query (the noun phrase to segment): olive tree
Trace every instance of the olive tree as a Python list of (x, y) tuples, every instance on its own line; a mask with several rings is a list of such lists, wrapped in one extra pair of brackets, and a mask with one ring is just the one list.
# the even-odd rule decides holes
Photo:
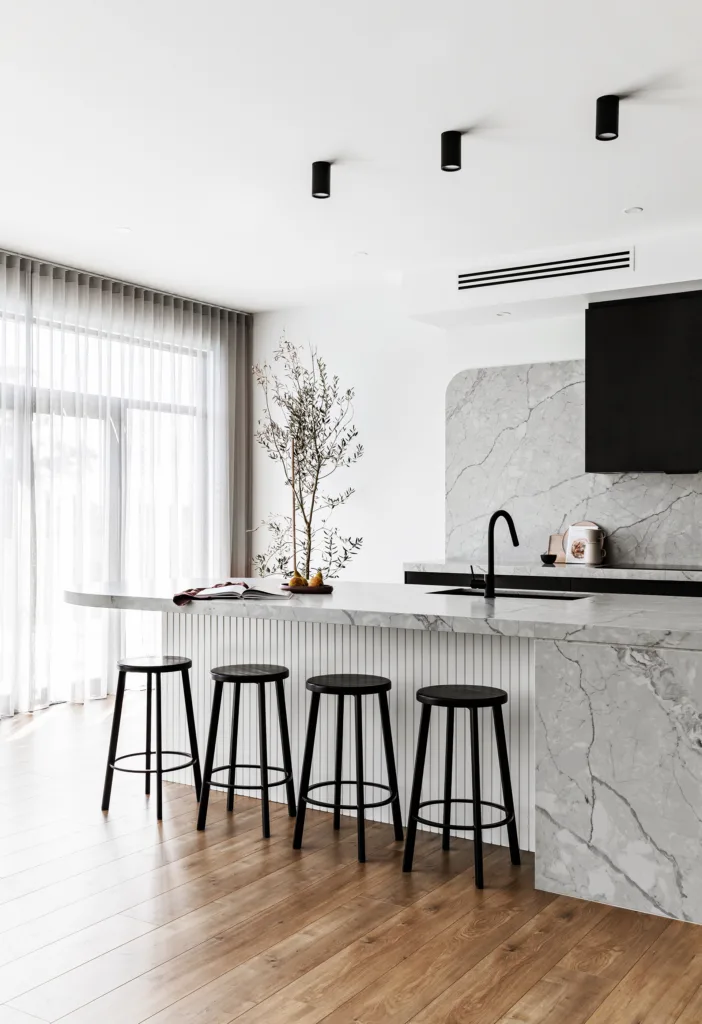
[[(362, 537), (341, 536), (337, 527), (329, 525), (330, 515), (354, 494), (352, 486), (330, 494), (328, 480), (338, 469), (351, 467), (363, 456), (363, 446), (356, 440), (358, 432), (353, 422), (353, 388), (342, 389), (338, 376), (330, 376), (324, 360), (312, 346), (308, 361), (302, 360), (302, 351), (283, 336), (272, 358), (272, 365), (266, 362), (253, 367), (254, 376), (264, 395), (264, 414), (258, 422), (255, 439), (271, 459), (281, 465), (285, 480), (293, 495), (291, 514), (272, 514), (260, 524), (270, 532), (270, 543), (266, 552), (255, 556), (254, 563), (260, 575), (279, 574), (289, 576), (298, 568), (308, 579), (311, 568), (318, 569), (327, 577), (336, 577), (362, 546)], [(293, 564), (293, 508), (297, 521), (298, 549), (303, 568)]]

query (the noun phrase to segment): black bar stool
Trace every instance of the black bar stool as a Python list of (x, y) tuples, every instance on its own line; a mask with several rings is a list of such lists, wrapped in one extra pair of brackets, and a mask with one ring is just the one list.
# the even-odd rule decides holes
[[(312, 694), (300, 785), (299, 808), (294, 834), (293, 849), (301, 849), (302, 843), (306, 805), (334, 809), (333, 827), (340, 829), (340, 810), (357, 810), (358, 861), (365, 862), (365, 809), (391, 805), (396, 840), (403, 841), (403, 830), (390, 719), (386, 694), (391, 688), (391, 680), (378, 676), (351, 673), (316, 676), (307, 680), (306, 687)], [(321, 694), (336, 695), (338, 699), (334, 780), (309, 785)], [(363, 747), (362, 695), (378, 695), (389, 785), (364, 781)], [(344, 696), (353, 696), (355, 701), (356, 746), (356, 780), (341, 780), (343, 743)], [(334, 802), (330, 803), (310, 798), (309, 791), (334, 785)], [(341, 785), (356, 785), (357, 801), (355, 805), (341, 805)], [(365, 803), (364, 786), (382, 789), (390, 794), (387, 798), (371, 803)]]
[[(516, 866), (521, 863), (502, 710), (502, 705), (508, 702), (508, 693), (498, 688), (475, 685), (439, 685), (419, 689), (416, 696), (422, 707), (403, 866), (403, 871), (408, 872), (412, 869), (417, 823), (442, 828), (442, 849), (449, 850), (450, 828), (474, 832), (475, 884), (477, 888), (483, 888), (482, 830), (507, 825), (511, 860)], [(447, 711), (444, 794), (443, 800), (420, 801), (432, 706), (445, 707)], [(496, 743), (504, 801), (504, 805), (481, 800), (478, 713), (479, 708), (492, 708)], [(451, 799), (454, 732), (454, 715), (457, 708), (470, 710), (471, 761), (472, 765), (472, 799)], [(466, 803), (473, 805), (473, 825), (451, 825), (451, 804)], [(505, 812), (505, 818), (487, 825), (482, 822), (482, 806), (489, 806)], [(443, 805), (443, 819), (440, 823), (420, 816), (419, 812), (424, 806)]]
[[(261, 785), (237, 786), (241, 789), (262, 791), (262, 829), (264, 838), (270, 838), (269, 788), (286, 784), (289, 815), (295, 818), (296, 808), (291, 754), (283, 680), (289, 676), (289, 670), (283, 666), (259, 664), (238, 665), (217, 667), (210, 671), (215, 682), (197, 830), (205, 830), (210, 787), (227, 789), (227, 811), (233, 810), (236, 768), (258, 768), (261, 773)], [(241, 684), (258, 684), (260, 764), (238, 764), (236, 760)], [(267, 753), (266, 709), (266, 682), (275, 682), (284, 768), (269, 766)], [(235, 687), (232, 715), (229, 764), (213, 767), (224, 683), (233, 683)], [(212, 781), (212, 775), (228, 770), (228, 782)], [(282, 778), (273, 782), (268, 781), (271, 771), (282, 773)]]
[[(162, 820), (162, 775), (193, 766), (196, 797), (200, 800), (201, 776), (189, 674), (192, 663), (189, 658), (164, 655), (160, 656), (148, 656), (119, 660), (118, 666), (119, 671), (103, 795), (102, 810), (107, 811), (109, 807), (114, 770), (145, 775), (145, 794), (150, 795), (150, 774), (156, 774), (157, 784), (157, 819)], [(161, 679), (161, 675), (174, 672), (181, 672), (184, 699), (190, 745), (190, 757), (185, 762), (169, 768), (162, 768), (162, 754), (188, 757), (187, 752), (162, 750)], [(147, 673), (146, 745), (146, 751), (116, 756), (127, 672)], [(151, 750), (152, 718), (152, 680), (154, 676), (156, 687), (156, 750)], [(145, 768), (125, 768), (116, 763), (135, 757), (145, 757)], [(151, 755), (156, 755), (156, 769), (151, 768)]]

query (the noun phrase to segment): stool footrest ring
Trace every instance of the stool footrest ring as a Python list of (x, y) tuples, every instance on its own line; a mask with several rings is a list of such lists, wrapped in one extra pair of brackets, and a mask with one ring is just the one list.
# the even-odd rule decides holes
[[(480, 800), (480, 805), (494, 808), (505, 813), (506, 817), (496, 822), (480, 824), (482, 830), (501, 827), (512, 822), (515, 817), (513, 813), (508, 814), (505, 806), (489, 801)], [(412, 816), (414, 821), (441, 829), (447, 828), (446, 823), (428, 819), (417, 814)], [(434, 805), (445, 806), (444, 799), (422, 801), (418, 804), (418, 810), (424, 807)], [(451, 823), (448, 827), (453, 830), (474, 831), (475, 825), (460, 825)], [(451, 798), (450, 804), (474, 804), (475, 800), (466, 798)]]
[[(244, 785), (237, 783), (232, 784), (211, 780), (209, 784), (214, 788), (219, 788), (229, 790), (263, 790), (262, 784), (252, 785)], [(286, 772), (285, 768), (268, 765), (268, 772), (278, 772), (283, 774), (282, 779), (268, 782), (268, 789), (273, 788), (285, 784), (291, 780), (292, 776), (292, 772)], [(260, 770), (261, 766), (258, 764), (246, 764), (238, 763), (233, 766), (234, 770), (238, 768), (244, 768)], [(213, 768), (211, 774), (230, 770), (231, 766), (229, 764)]]
[[(150, 769), (142, 768), (141, 769), (122, 767), (116, 763), (119, 761), (137, 757), (146, 757), (148, 752), (155, 757), (157, 753), (156, 751), (144, 751), (121, 755), (110, 762), (110, 767), (115, 770), (127, 773), (144, 774), (156, 774), (158, 770), (154, 768)], [(189, 767), (195, 764), (198, 759), (187, 754), (186, 752), (174, 750), (163, 750), (162, 755), (167, 755), (181, 756), (189, 759), (184, 762), (173, 767), (162, 768), (162, 774), (181, 770)]]
[[(364, 808), (367, 809), (385, 806), (391, 803), (396, 798), (396, 794), (388, 785), (368, 781), (364, 781), (364, 790), (366, 786), (383, 790), (390, 794), (386, 799), (368, 803), (364, 802)], [(320, 807), (333, 810), (337, 807), (341, 810), (348, 810), (357, 811), (358, 808), (356, 803), (350, 805), (344, 804), (335, 805), (334, 803), (313, 799), (308, 796), (300, 798), (312, 806)], [(316, 783), (308, 787), (308, 793), (314, 790), (325, 787), (337, 785), (335, 780)], [(357, 780), (341, 780), (340, 785), (346, 785), (357, 786)]]

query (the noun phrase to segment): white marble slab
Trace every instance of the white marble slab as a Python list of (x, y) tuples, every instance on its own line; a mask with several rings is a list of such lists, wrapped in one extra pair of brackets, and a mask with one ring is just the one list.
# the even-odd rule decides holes
[(556, 642), (536, 644), (536, 887), (631, 909), (702, 923), (702, 653), (673, 651)]
[[(333, 594), (322, 596), (295, 595), (288, 601), (227, 601), (195, 602), (179, 609), (172, 603), (172, 594), (186, 585), (181, 581), (89, 585), (66, 591), (66, 600), (75, 604), (197, 615), (222, 615), (247, 618), (453, 632), (549, 639), (576, 639), (580, 641), (691, 649), (702, 649), (702, 599), (683, 597), (660, 597), (607, 594), (588, 596), (579, 600), (557, 601), (536, 597), (512, 599), (499, 597), (490, 602), (481, 597), (435, 594), (436, 586), (337, 582)], [(189, 585), (211, 582), (190, 580)]]
[(547, 546), (549, 533), (558, 533), (579, 520), (594, 520), (606, 530), (609, 561), (617, 563), (688, 565), (702, 554), (702, 474), (680, 475), (629, 473), (605, 474), (586, 473), (584, 458), (584, 364), (583, 360), (466, 370), (454, 377), (446, 392), (446, 558), (467, 561), (485, 559), (488, 520), (494, 510), (505, 507), (514, 517), (521, 545), (514, 555), (502, 523), (496, 549), (515, 561), (535, 562)]
[[(590, 579), (631, 580), (644, 582), (657, 581), (702, 582), (702, 567), (690, 566), (668, 566), (624, 567), (616, 565), (598, 566), (587, 566), (573, 563), (550, 566), (532, 562), (526, 563), (495, 564), (495, 574), (505, 576), (514, 575), (559, 578), (557, 576)], [(487, 570), (486, 561), (445, 560), (443, 561), (412, 561), (403, 564), (403, 571), (443, 573), (470, 574), (471, 569), (477, 574), (484, 574)]]

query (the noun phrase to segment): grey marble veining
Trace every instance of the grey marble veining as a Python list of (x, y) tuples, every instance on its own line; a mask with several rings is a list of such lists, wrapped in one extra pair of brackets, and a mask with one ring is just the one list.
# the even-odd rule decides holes
[[(580, 360), (467, 370), (457, 375), (448, 386), (446, 404), (446, 559), (472, 562), (485, 559), (487, 522), (492, 511), (503, 506), (513, 514), (520, 537), (520, 549), (509, 548), (510, 561), (535, 562), (546, 547), (549, 533), (562, 532), (569, 525), (580, 520), (594, 520), (607, 531), (609, 561), (627, 563), (688, 564), (702, 553), (702, 475), (631, 474), (585, 474), (584, 464), (584, 363)], [(498, 540), (498, 546), (510, 544), (506, 536)]]
[[(297, 595), (282, 601), (222, 601), (196, 602), (176, 609), (171, 595), (187, 586), (201, 585), (215, 581), (165, 581), (157, 582), (128, 582), (87, 585), (65, 592), (70, 604), (176, 613), (186, 615), (221, 616), (445, 632), (483, 634), (546, 639), (560, 639), (654, 647), (702, 649), (702, 600), (697, 598), (605, 594), (593, 595), (574, 601), (557, 601), (539, 598), (497, 598), (488, 602), (481, 596), (455, 596), (443, 593), (436, 586), (342, 582), (335, 583), (333, 594), (319, 596)], [(268, 580), (265, 585), (276, 588), (276, 581)], [(261, 580), (251, 581), (260, 587)]]
[(702, 653), (587, 644), (536, 643), (536, 883), (538, 888), (702, 924)]

